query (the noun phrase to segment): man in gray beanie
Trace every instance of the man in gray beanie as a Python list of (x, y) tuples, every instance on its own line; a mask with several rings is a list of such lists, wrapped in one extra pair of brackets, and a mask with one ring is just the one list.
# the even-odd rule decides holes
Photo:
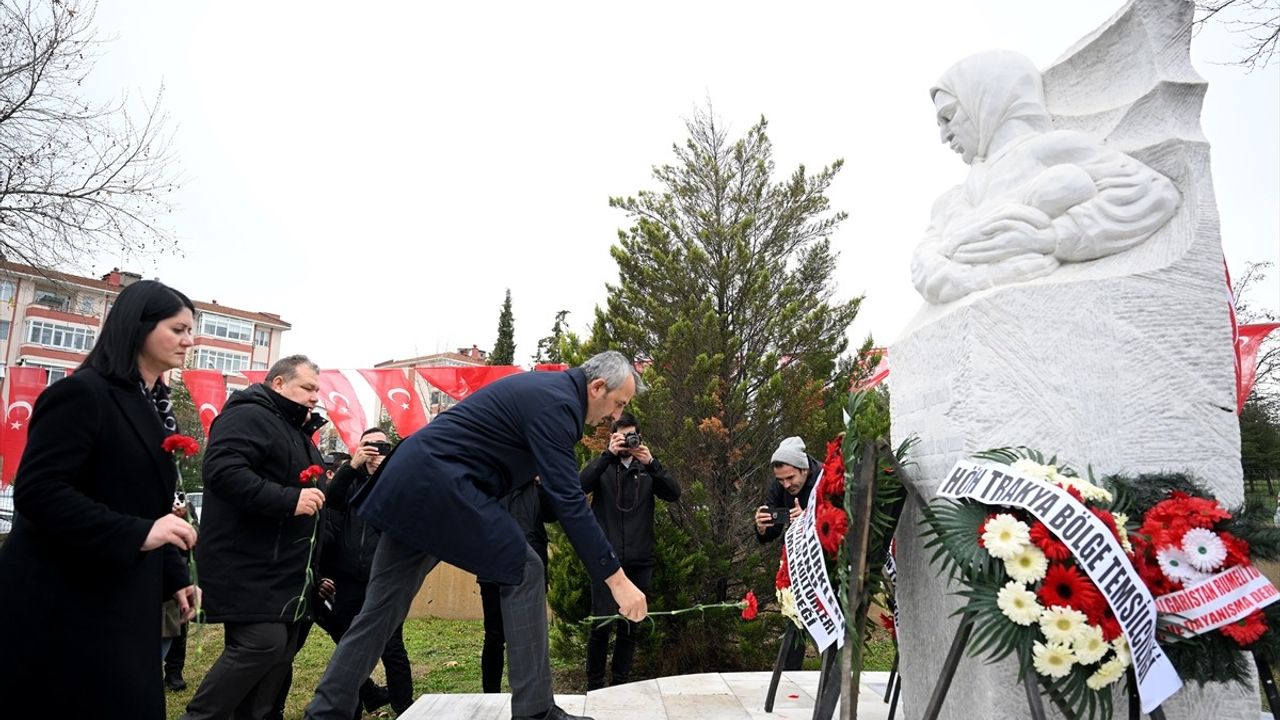
[(806, 452), (803, 439), (795, 435), (783, 440), (773, 454), (771, 459), (772, 471), (778, 483), (770, 485), (766, 504), (758, 507), (755, 516), (756, 539), (762, 544), (770, 542), (783, 532), (786, 523), (775, 523), (769, 509), (787, 508), (790, 520), (794, 520), (807, 505), (821, 467), (818, 461)]

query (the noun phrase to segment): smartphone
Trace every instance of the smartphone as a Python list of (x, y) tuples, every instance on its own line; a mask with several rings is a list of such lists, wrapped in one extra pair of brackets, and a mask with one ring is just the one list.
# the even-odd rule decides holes
[(788, 508), (782, 507), (770, 507), (767, 511), (770, 517), (770, 521), (771, 525), (785, 528), (789, 524), (790, 518), (790, 512)]

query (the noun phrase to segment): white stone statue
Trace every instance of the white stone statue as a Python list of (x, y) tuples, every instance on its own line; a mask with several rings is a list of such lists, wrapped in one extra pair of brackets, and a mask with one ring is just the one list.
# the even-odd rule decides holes
[(911, 271), (915, 287), (929, 303), (946, 303), (987, 288), (1047, 276), (1064, 263), (1088, 261), (1119, 253), (1144, 242), (1173, 216), (1181, 197), (1169, 179), (1129, 156), (1107, 147), (1090, 135), (1072, 130), (1055, 130), (1046, 107), (1040, 72), (1025, 56), (1009, 51), (989, 51), (968, 57), (951, 67), (931, 91), (943, 140), (972, 167), (964, 184), (951, 189), (934, 203), (930, 226), (914, 255)]

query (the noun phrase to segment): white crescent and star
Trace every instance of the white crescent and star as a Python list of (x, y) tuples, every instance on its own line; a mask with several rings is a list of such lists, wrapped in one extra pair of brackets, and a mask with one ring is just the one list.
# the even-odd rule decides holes
[(217, 417), (219, 413), (218, 409), (210, 403), (204, 403), (199, 406), (198, 411), (199, 414), (203, 414), (206, 410), (210, 411), (213, 417)]
[(345, 406), (350, 407), (350, 401), (341, 393), (337, 391), (332, 391), (328, 393), (328, 398), (330, 402), (336, 404), (335, 398), (341, 398)]
[[(31, 404), (25, 401), (19, 401), (8, 404), (6, 411), (6, 421), (10, 420), (10, 416), (14, 409), (26, 409), (26, 418), (30, 418), (32, 412), (32, 408)], [(11, 429), (16, 430), (22, 429), (23, 423), (21, 419), (11, 421), (10, 425)]]
[(408, 401), (411, 399), (411, 394), (404, 388), (400, 387), (396, 387), (389, 390), (387, 394), (388, 400), (395, 402), (395, 398), (397, 393), (404, 395), (405, 401), (400, 404), (403, 410), (409, 409)]

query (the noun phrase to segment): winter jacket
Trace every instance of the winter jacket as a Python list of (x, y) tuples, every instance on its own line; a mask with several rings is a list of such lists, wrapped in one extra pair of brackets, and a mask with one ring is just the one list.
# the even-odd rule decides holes
[(196, 552), (206, 616), (212, 622), (293, 622), (296, 615), (309, 620), (312, 602), (298, 603), (314, 548), (310, 540), (317, 527), (318, 516), (294, 515), (303, 486), (299, 475), (311, 465), (323, 465), (322, 457), (310, 437), (322, 419), (307, 420), (307, 407), (291, 401), (260, 383), (233, 393), (213, 423), (203, 465), (204, 494), (200, 537)]
[[(807, 508), (812, 492), (822, 470), (822, 465), (812, 456), (807, 456), (808, 462), (808, 475), (805, 483), (800, 493), (795, 496), (790, 495), (776, 480), (770, 480), (766, 503), (770, 508), (783, 507), (790, 508), (794, 506), (795, 500), (799, 500), (801, 508)], [(753, 534), (761, 544), (770, 542), (784, 531), (783, 527), (776, 525), (767, 528), (763, 534), (755, 533), (753, 519)]]
[(647, 467), (634, 458), (628, 467), (622, 463), (622, 458), (606, 450), (582, 470), (579, 477), (584, 493), (593, 493), (592, 508), (596, 518), (623, 565), (653, 565), (655, 558), (654, 519), (655, 497), (671, 502), (678, 501), (682, 489), (655, 457)]
[(325, 519), (327, 530), (320, 561), (320, 576), (334, 579), (340, 587), (346, 582), (353, 582), (362, 585), (367, 584), (373, 557), (380, 535), (378, 529), (365, 522), (350, 505), (351, 498), (371, 480), (366, 468), (354, 468), (348, 463), (343, 463), (337, 470), (326, 492)]

